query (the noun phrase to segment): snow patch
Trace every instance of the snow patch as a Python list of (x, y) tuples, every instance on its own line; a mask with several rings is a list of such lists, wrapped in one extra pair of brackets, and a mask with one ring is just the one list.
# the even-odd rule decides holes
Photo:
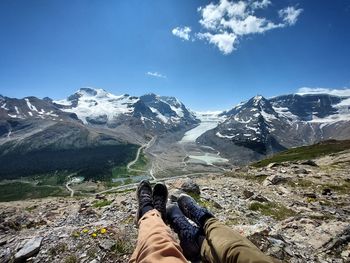
[(8, 111), (10, 109), (6, 108), (6, 103), (5, 103), (0, 107), (3, 109), (7, 110)]
[(25, 100), (29, 109), (32, 111), (34, 111), (38, 112), (37, 108), (33, 105), (31, 104), (28, 98), (25, 99)]
[(152, 112), (156, 114), (158, 119), (160, 119), (163, 123), (167, 123), (169, 120), (170, 119), (166, 117), (162, 114), (156, 109), (152, 107), (148, 107), (150, 108)]

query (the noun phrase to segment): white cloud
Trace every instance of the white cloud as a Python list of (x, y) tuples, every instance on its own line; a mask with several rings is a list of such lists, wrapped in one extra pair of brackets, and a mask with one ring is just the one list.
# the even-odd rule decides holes
[(161, 74), (162, 73), (154, 72), (148, 72), (145, 74), (152, 77), (161, 78), (168, 78), (166, 76)]
[(296, 94), (300, 95), (313, 94), (327, 94), (339, 96), (350, 96), (350, 88), (337, 89), (319, 88), (317, 88), (303, 87), (299, 89), (298, 90)]
[(279, 13), (279, 15), (283, 20), (286, 24), (290, 25), (294, 25), (297, 21), (298, 17), (301, 13), (304, 10), (300, 9), (295, 9), (295, 7), (291, 6), (289, 6), (285, 8), (280, 10)]
[(252, 3), (252, 8), (256, 9), (265, 8), (271, 4), (271, 1), (269, 0), (262, 0), (261, 2), (257, 1)]
[[(202, 32), (194, 34), (194, 38), (204, 40), (218, 47), (223, 54), (229, 54), (236, 50), (236, 45), (243, 36), (254, 34), (261, 34), (270, 30), (290, 26), (295, 24), (302, 10), (291, 6), (279, 10), (279, 15), (282, 21), (276, 22), (271, 21), (269, 18), (256, 15), (256, 11), (260, 9), (265, 9), (271, 5), (271, 0), (242, 0), (238, 1), (220, 0), (219, 3), (209, 3), (208, 5), (199, 7), (198, 10), (201, 16), (199, 22), (202, 27)], [(173, 34), (186, 40), (190, 39), (189, 33), (192, 31), (189, 27), (181, 28), (178, 27), (172, 30)]]
[(197, 34), (198, 38), (201, 39), (205, 39), (209, 41), (209, 43), (216, 45), (223, 54), (230, 54), (234, 49), (234, 44), (237, 38), (236, 34), (224, 32), (223, 33), (213, 34), (206, 32), (208, 33), (201, 33)]
[(191, 28), (186, 26), (187, 27), (180, 28), (182, 27), (177, 27), (172, 30), (172, 34), (180, 38), (189, 41), (187, 40), (191, 40), (190, 39)]

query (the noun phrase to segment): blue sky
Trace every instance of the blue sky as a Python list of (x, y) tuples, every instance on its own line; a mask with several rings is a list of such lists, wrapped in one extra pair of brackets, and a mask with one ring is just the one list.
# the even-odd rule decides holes
[(339, 88), (350, 87), (350, 1), (344, 0), (323, 1), (309, 0), (246, 0), (241, 3), (237, 1), (169, 0), (86, 0), (82, 1), (60, 0), (1, 0), (0, 5), (0, 94), (11, 97), (22, 97), (32, 95), (40, 97), (48, 96), (54, 99), (65, 98), (81, 87), (91, 87), (102, 88), (114, 94), (140, 95), (151, 92), (162, 95), (176, 96), (193, 110), (226, 109), (257, 94), (261, 94), (267, 97), (296, 92), (300, 87), (319, 88)]

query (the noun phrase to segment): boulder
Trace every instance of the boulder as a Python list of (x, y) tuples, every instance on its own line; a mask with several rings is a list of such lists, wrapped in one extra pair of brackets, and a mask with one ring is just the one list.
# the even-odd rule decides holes
[(35, 255), (39, 252), (43, 238), (44, 237), (35, 237), (31, 239), (15, 254), (15, 262), (20, 262), (25, 260), (26, 259)]
[(102, 240), (99, 244), (100, 247), (105, 250), (111, 250), (114, 245), (115, 247), (116, 243), (116, 242), (112, 240), (106, 239), (107, 240)]
[(182, 190), (187, 193), (192, 194), (200, 195), (200, 190), (199, 186), (195, 182), (191, 180), (188, 180), (186, 181), (182, 184), (181, 189)]
[(243, 196), (247, 199), (253, 196), (254, 194), (254, 192), (248, 190), (244, 190), (243, 192)]
[(306, 165), (315, 166), (313, 167), (318, 167), (318, 165), (312, 160), (307, 160), (302, 162), (301, 163), (301, 164)]
[(285, 176), (277, 174), (273, 175), (272, 175), (266, 178), (263, 183), (264, 186), (273, 185), (274, 185), (286, 182), (289, 178)]
[(259, 194), (254, 196), (251, 198), (251, 199), (255, 201), (262, 202), (269, 202), (269, 200), (265, 197)]
[(298, 168), (300, 169), (297, 169), (293, 172), (296, 174), (308, 174), (309, 173), (306, 169), (302, 168)]
[(332, 195), (332, 190), (329, 188), (324, 188), (322, 191), (322, 195), (330, 195), (328, 196)]

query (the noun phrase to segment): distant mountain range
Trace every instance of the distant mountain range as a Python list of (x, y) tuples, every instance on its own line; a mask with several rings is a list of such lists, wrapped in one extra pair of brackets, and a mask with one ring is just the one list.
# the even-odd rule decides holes
[(263, 158), (265, 155), (269, 155), (282, 150), (293, 147), (312, 144), (319, 141), (329, 139), (350, 139), (350, 97), (344, 96), (337, 96), (326, 94), (290, 94), (267, 99), (262, 96), (256, 96), (245, 102), (241, 103), (232, 109), (220, 114), (227, 119), (214, 129), (206, 132), (201, 137), (196, 140), (201, 143), (207, 145), (219, 150), (223, 155), (231, 159), (233, 163), (239, 164)]
[[(127, 95), (116, 96), (101, 89), (82, 88), (66, 99), (53, 101), (49, 98), (39, 99), (33, 96), (19, 99), (0, 96), (0, 177), (15, 177), (19, 174), (25, 175), (48, 172), (61, 169), (82, 171), (86, 173), (98, 167), (104, 170), (116, 165), (128, 162), (134, 155), (138, 145), (143, 144), (155, 136), (184, 133), (200, 124), (200, 118), (176, 98), (148, 94), (138, 97)], [(213, 147), (233, 163), (240, 164), (260, 159), (267, 155), (292, 147), (309, 144), (326, 139), (350, 139), (350, 97), (325, 94), (292, 94), (267, 99), (262, 96), (256, 96), (247, 101), (219, 114), (221, 122), (213, 129), (206, 131), (197, 139), (197, 143)], [(114, 148), (123, 154), (112, 154)]]

